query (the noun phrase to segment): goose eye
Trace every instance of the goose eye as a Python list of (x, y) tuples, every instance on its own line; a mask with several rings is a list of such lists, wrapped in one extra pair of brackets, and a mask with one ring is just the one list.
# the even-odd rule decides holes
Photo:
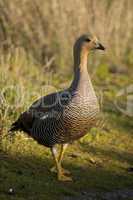
[(85, 39), (86, 42), (90, 42), (91, 40), (88, 38)]

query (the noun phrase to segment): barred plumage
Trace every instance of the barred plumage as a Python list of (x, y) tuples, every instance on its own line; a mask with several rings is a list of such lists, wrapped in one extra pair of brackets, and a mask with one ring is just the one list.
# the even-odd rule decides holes
[[(55, 93), (45, 96), (34, 102), (32, 106), (25, 112), (21, 114), (19, 118), (12, 126), (11, 130), (22, 130), (26, 132), (41, 144), (51, 148), (53, 151), (53, 147), (57, 144), (65, 144), (75, 140), (83, 136), (88, 132), (91, 127), (95, 126), (97, 119), (99, 111), (99, 107), (97, 99), (87, 70), (87, 61), (88, 51), (92, 49), (105, 49), (96, 39), (88, 40), (88, 35), (82, 35), (76, 42), (74, 46), (74, 78), (70, 87), (66, 90)], [(58, 161), (55, 158), (56, 162), (57, 170), (59, 171)], [(54, 157), (56, 152), (52, 151)], [(61, 173), (58, 172), (58, 178)]]

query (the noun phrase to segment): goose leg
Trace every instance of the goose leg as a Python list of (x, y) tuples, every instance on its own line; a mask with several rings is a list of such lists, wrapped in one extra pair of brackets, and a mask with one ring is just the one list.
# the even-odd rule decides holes
[[(66, 149), (68, 145), (67, 143), (65, 144), (61, 144), (61, 148), (60, 153), (58, 159), (58, 161), (60, 165), (61, 166), (61, 163)], [(69, 171), (61, 167), (61, 171), (62, 169), (62, 173), (70, 175), (69, 174), (71, 173)]]
[[(69, 144), (61, 144), (61, 147), (60, 152), (58, 158), (58, 162), (60, 165), (62, 173), (70, 175), (69, 174), (71, 173), (69, 171), (63, 168), (62, 168), (61, 164), (63, 157), (63, 156), (68, 145)], [(54, 165), (51, 169), (50, 168), (51, 172), (57, 173), (57, 170), (55, 166)]]
[(60, 164), (63, 158), (64, 153), (68, 145), (69, 144), (61, 144), (61, 149), (58, 159), (58, 160)]
[(63, 172), (62, 171), (61, 164), (58, 159), (57, 156), (57, 152), (55, 147), (52, 147), (51, 150), (53, 156), (56, 166), (58, 180), (63, 181), (69, 181), (73, 180), (69, 177), (65, 176)]

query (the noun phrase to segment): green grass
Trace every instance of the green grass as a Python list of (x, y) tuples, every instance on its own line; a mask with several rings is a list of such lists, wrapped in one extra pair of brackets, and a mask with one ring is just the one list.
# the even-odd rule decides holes
[[(0, 178), (2, 183), (0, 187), (1, 196), (1, 200), (8, 199), (53, 199), (63, 199), (64, 196), (79, 195), (82, 191), (86, 191), (90, 190), (94, 191), (109, 191), (116, 189), (132, 188), (133, 180), (132, 173), (129, 173), (127, 169), (133, 165), (133, 157), (132, 153), (133, 145), (133, 139), (132, 134), (124, 132), (119, 133), (118, 131), (114, 130), (108, 133), (106, 132), (100, 133), (99, 138), (93, 141), (87, 136), (79, 142), (77, 142), (74, 144), (70, 145), (64, 159), (64, 166), (72, 172), (73, 182), (67, 183), (58, 182), (55, 175), (51, 174), (49, 170), (53, 163), (51, 155), (48, 149), (43, 147), (39, 145), (31, 139), (27, 139), (22, 135), (20, 134), (15, 137), (14, 141), (10, 142), (6, 139), (3, 142), (3, 147), (0, 155), (1, 163)], [(15, 195), (9, 195), (8, 192), (9, 188), (13, 188), (15, 191)], [(92, 164), (92, 159), (96, 161)]]
[[(82, 191), (101, 191), (99, 192), (111, 191), (115, 189), (119, 189), (132, 188), (133, 182), (133, 177), (132, 172), (128, 172), (128, 168), (133, 167), (133, 123), (131, 117), (126, 116), (118, 111), (113, 104), (113, 100), (118, 89), (129, 84), (131, 78), (125, 75), (120, 75), (114, 80), (112, 76), (108, 74), (108, 78), (104, 80), (104, 88), (106, 85), (106, 90), (104, 93), (104, 100), (105, 104), (102, 106), (104, 111), (105, 125), (105, 130), (93, 129), (90, 133), (80, 140), (70, 145), (64, 157), (63, 166), (70, 170), (73, 178), (73, 182), (58, 182), (55, 175), (50, 173), (49, 169), (53, 164), (52, 156), (48, 148), (41, 146), (24, 134), (18, 133), (12, 138), (3, 136), (5, 136), (10, 125), (17, 117), (19, 113), (26, 109), (31, 103), (42, 94), (45, 94), (52, 91), (56, 88), (58, 89), (62, 87), (61, 83), (64, 82), (68, 83), (63, 78), (56, 74), (52, 77), (53, 82), (51, 83), (55, 88), (49, 86), (48, 90), (44, 90), (44, 93), (40, 90), (41, 87), (48, 83), (50, 75), (43, 73), (42, 69), (24, 57), (21, 61), (20, 59), (11, 62), (5, 58), (0, 67), (0, 73), (2, 78), (0, 80), (0, 87), (6, 101), (1, 101), (0, 116), (0, 132), (1, 136), (0, 147), (0, 200), (34, 200), (38, 199), (41, 200), (62, 199), (66, 196), (76, 196), (80, 195)], [(17, 85), (18, 88), (22, 89), (22, 95), (24, 99), (23, 103), (16, 107), (15, 101), (16, 99), (16, 90), (11, 90), (7, 89), (12, 85)], [(96, 79), (95, 82), (101, 91), (103, 86), (102, 84), (104, 76), (100, 75), (101, 79)], [(10, 188), (14, 189), (14, 194), (7, 194)]]

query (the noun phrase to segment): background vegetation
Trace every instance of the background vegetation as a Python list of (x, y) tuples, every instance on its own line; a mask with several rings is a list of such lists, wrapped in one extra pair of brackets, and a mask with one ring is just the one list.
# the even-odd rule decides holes
[[(132, 96), (133, 90), (133, 11), (133, 5), (132, 0), (92, 0), (66, 0), (20, 0), (0, 0), (0, 200), (7, 200), (11, 199), (16, 200), (38, 200), (64, 199), (68, 197), (76, 198), (91, 191), (96, 192), (104, 192), (116, 190), (132, 189), (133, 181), (132, 171), (133, 163), (133, 100)], [(72, 46), (75, 40), (79, 35), (88, 31), (98, 36), (107, 49), (104, 54), (99, 52), (91, 54), (88, 60), (88, 68), (100, 102), (104, 118), (98, 128), (94, 128), (89, 134), (69, 147), (63, 164), (71, 171), (74, 179), (73, 183), (59, 183), (54, 176), (48, 171), (52, 164), (51, 156), (48, 149), (38, 145), (35, 141), (22, 134), (18, 133), (15, 137), (11, 138), (7, 136), (10, 125), (18, 116), (23, 111), (37, 98), (50, 92), (64, 88), (68, 86), (72, 78)], [(13, 193), (8, 192), (10, 188), (13, 188)], [(104, 129), (102, 127), (104, 120)]]

